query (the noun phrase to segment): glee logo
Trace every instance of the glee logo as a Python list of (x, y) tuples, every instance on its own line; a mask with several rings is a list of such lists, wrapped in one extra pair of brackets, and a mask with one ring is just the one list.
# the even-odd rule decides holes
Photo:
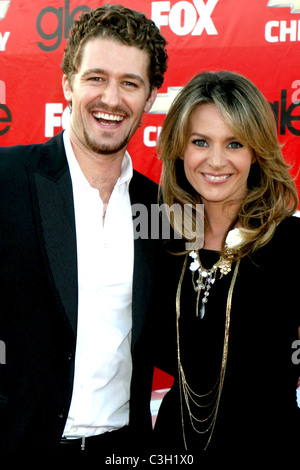
[(281, 97), (280, 101), (275, 101), (272, 103), (270, 103), (274, 113), (278, 126), (280, 135), (286, 135), (286, 129), (288, 129), (290, 133), (296, 136), (300, 136), (300, 130), (297, 124), (300, 120), (299, 110), (300, 106), (299, 93), (299, 89), (297, 88), (299, 85), (299, 81), (297, 80), (292, 83), (292, 88), (297, 90), (292, 93), (292, 102), (288, 107), (287, 90), (281, 90)]
[(169, 26), (173, 33), (179, 36), (184, 36), (190, 34), (194, 36), (200, 36), (205, 29), (208, 35), (217, 35), (218, 33), (212, 20), (211, 15), (218, 1), (219, 0), (208, 0), (205, 4), (203, 0), (193, 0), (193, 2), (184, 1), (180, 1), (171, 8), (170, 1), (164, 1), (152, 2), (152, 10), (151, 17), (158, 27), (165, 26)]
[[(44, 51), (55, 51), (60, 45), (63, 37), (67, 38), (71, 27), (74, 21), (75, 15), (79, 12), (91, 10), (87, 5), (79, 5), (70, 12), (70, 0), (65, 0), (65, 6), (57, 8), (50, 6), (43, 9), (38, 15), (36, 23), (37, 30), (42, 39), (43, 39), (48, 43), (39, 42), (36, 44)], [(50, 45), (48, 41), (53, 42)]]
[[(4, 81), (0, 80), (0, 137), (6, 134), (9, 130), (11, 126), (8, 124), (11, 124), (12, 120), (12, 115), (10, 110), (6, 104), (6, 86)], [(2, 128), (2, 122), (4, 126)]]

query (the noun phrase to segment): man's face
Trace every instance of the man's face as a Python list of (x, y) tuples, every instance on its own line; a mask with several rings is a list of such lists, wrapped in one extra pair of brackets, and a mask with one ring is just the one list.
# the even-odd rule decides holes
[(149, 58), (146, 51), (119, 43), (113, 39), (94, 38), (87, 42), (84, 47), (81, 64), (70, 85), (66, 76), (63, 77), (63, 87), (66, 100), (72, 103), (71, 124), (71, 131), (84, 147), (95, 153), (105, 155), (111, 155), (126, 149), (130, 139), (140, 124), (143, 113), (149, 111), (156, 97), (157, 89), (153, 89), (150, 94), (150, 85), (148, 75)]

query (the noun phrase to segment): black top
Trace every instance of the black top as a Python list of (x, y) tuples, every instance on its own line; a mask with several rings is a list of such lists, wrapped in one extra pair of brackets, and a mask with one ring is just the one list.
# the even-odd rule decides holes
[[(300, 412), (296, 400), (297, 381), (300, 376), (300, 353), (295, 349), (300, 321), (298, 298), (299, 287), (298, 283), (300, 228), (300, 220), (293, 217), (282, 222), (278, 227), (271, 241), (251, 256), (242, 259), (233, 293), (226, 374), (214, 431), (209, 445), (205, 453), (212, 453), (221, 450), (232, 451), (245, 449), (253, 453), (273, 449), (272, 454), (280, 450), (295, 450), (299, 448), (300, 438)], [(187, 382), (196, 393), (205, 394), (212, 389), (220, 374), (224, 339), (227, 296), (235, 265), (230, 273), (220, 279), (220, 270), (211, 290), (203, 319), (196, 318), (195, 309), (196, 295), (192, 283), (192, 274), (189, 268), (191, 258), (189, 258), (182, 285), (180, 329), (180, 354)], [(174, 385), (163, 401), (158, 416), (155, 428), (156, 441), (159, 448), (177, 453), (184, 450), (177, 362), (175, 296), (185, 256), (170, 256), (162, 284), (164, 292), (161, 304), (160, 319), (164, 318), (163, 327), (156, 333), (157, 359), (159, 367), (175, 376)], [(195, 432), (192, 428), (184, 398), (182, 395), (187, 452), (200, 455), (209, 435)], [(200, 250), (200, 258), (203, 266), (209, 269), (220, 256), (214, 251)], [(191, 410), (197, 418), (204, 419), (207, 415), (206, 411), (191, 405)], [(201, 431), (207, 427), (196, 423), (197, 429)]]

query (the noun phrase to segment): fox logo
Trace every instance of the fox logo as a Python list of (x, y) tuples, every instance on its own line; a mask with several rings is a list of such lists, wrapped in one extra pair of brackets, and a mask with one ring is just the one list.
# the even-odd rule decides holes
[(267, 7), (290, 7), (291, 9), (291, 13), (300, 13), (300, 0), (269, 0)]
[(10, 4), (10, 0), (0, 0), (0, 20), (3, 20), (5, 17), (8, 10)]

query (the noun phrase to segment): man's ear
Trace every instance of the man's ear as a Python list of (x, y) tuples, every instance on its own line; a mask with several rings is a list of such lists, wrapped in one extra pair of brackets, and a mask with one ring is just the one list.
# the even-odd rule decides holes
[(69, 79), (68, 78), (66, 75), (63, 75), (62, 82), (62, 86), (65, 99), (70, 103), (72, 102), (72, 91)]
[(157, 96), (158, 90), (158, 88), (154, 87), (151, 92), (149, 97), (144, 107), (144, 112), (146, 113), (150, 111), (155, 100)]

